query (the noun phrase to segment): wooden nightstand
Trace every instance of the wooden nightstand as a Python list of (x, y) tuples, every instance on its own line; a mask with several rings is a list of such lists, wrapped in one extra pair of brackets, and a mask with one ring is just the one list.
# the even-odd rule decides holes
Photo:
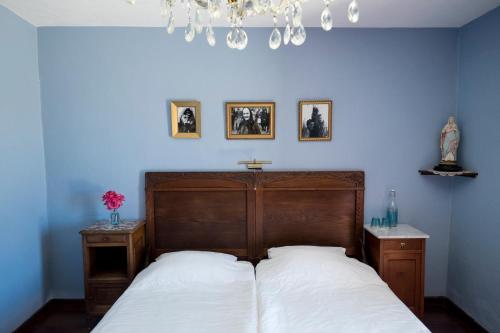
[(424, 278), (425, 256), (425, 240), (430, 237), (426, 234), (408, 225), (401, 224), (394, 228), (375, 228), (365, 225), (365, 249), (368, 262), (378, 273), (391, 289), (418, 317), (422, 318), (424, 310)]
[(82, 237), (84, 269), (85, 297), (87, 313), (97, 315), (104, 314), (118, 298), (129, 285), (138, 272), (143, 268), (145, 251), (145, 221), (125, 221), (116, 226), (111, 225), (109, 221), (103, 221), (90, 226), (80, 231)]

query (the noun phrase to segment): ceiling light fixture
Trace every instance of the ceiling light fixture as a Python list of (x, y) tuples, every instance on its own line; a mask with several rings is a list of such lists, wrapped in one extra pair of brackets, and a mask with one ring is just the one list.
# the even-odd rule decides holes
[[(293, 45), (300, 46), (306, 41), (306, 31), (302, 23), (302, 5), (309, 0), (279, 0), (277, 5), (271, 0), (178, 0), (187, 12), (188, 22), (184, 32), (186, 42), (192, 42), (196, 35), (202, 33), (204, 28), (201, 19), (201, 12), (207, 12), (209, 17), (205, 29), (207, 41), (210, 46), (215, 46), (216, 42), (215, 33), (212, 25), (214, 20), (219, 18), (222, 14), (223, 1), (227, 1), (226, 6), (226, 15), (231, 28), (226, 37), (226, 43), (229, 48), (240, 50), (245, 49), (248, 43), (248, 37), (243, 27), (244, 18), (259, 15), (268, 15), (272, 17), (274, 27), (269, 38), (269, 47), (274, 50), (279, 48), (281, 44), (288, 45), (290, 41)], [(161, 0), (160, 14), (167, 20), (167, 34), (172, 34), (175, 29), (175, 16), (173, 12), (177, 0)], [(320, 16), (321, 25), (324, 31), (332, 30), (333, 24), (332, 15), (329, 6), (333, 0), (323, 0), (325, 7)], [(347, 17), (351, 23), (357, 23), (359, 19), (359, 9), (357, 0), (351, 0), (347, 10)], [(283, 36), (277, 26), (279, 16), (284, 16), (285, 22)], [(136, 0), (127, 0), (131, 5), (135, 4)]]

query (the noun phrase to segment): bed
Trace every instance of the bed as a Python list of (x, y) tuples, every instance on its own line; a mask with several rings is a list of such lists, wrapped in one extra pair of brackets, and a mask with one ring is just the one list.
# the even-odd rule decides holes
[(364, 173), (357, 171), (333, 172), (265, 172), (258, 175), (257, 197), (256, 252), (261, 260), (256, 267), (257, 290), (260, 333), (351, 332), (429, 332), (416, 316), (403, 304), (379, 277), (373, 269), (361, 262), (363, 251), (362, 235), (364, 203)]
[(236, 261), (236, 257), (227, 255), (220, 259), (219, 253), (211, 252), (181, 251), (160, 257), (137, 276), (131, 285), (111, 308), (93, 331), (94, 333), (176, 332), (188, 333), (195, 332), (232, 332), (255, 333), (257, 329), (256, 295), (253, 265), (246, 261)]
[[(159, 331), (178, 332), (397, 332), (427, 332), (426, 328), (397, 298), (371, 268), (358, 261), (362, 259), (362, 236), (364, 201), (364, 173), (359, 171), (264, 172), (146, 172), (146, 204), (148, 252), (152, 265), (142, 272), (96, 327), (95, 332), (154, 332)], [(187, 253), (223, 254), (232, 256), (231, 264), (225, 263), (217, 274), (209, 274), (209, 284), (203, 279), (180, 279), (187, 283), (172, 284), (171, 278), (179, 268), (154, 268), (164, 264), (163, 258), (187, 251)], [(205, 259), (194, 260), (199, 266), (187, 264), (193, 260), (180, 260), (176, 262), (187, 271), (204, 271), (215, 265), (204, 266)], [(296, 249), (285, 256), (267, 256), (272, 250)], [(318, 250), (340, 249), (341, 254), (319, 255)], [(253, 268), (248, 262), (257, 264), (257, 283), (253, 274)], [(300, 275), (303, 271), (317, 272), (312, 275)], [(227, 312), (227, 318), (220, 312)]]
[(138, 275), (130, 286), (105, 315), (93, 331), (97, 333), (160, 332), (190, 333), (195, 332), (232, 332), (257, 333), (257, 310), (254, 265), (247, 260), (253, 259), (254, 241), (252, 210), (247, 208), (247, 198), (252, 196), (253, 190), (252, 173), (147, 173), (146, 178), (147, 238), (150, 265)]

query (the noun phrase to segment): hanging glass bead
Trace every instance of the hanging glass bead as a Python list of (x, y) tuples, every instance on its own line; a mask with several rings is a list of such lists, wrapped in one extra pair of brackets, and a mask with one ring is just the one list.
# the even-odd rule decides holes
[(192, 23), (190, 21), (186, 27), (185, 32), (185, 38), (186, 42), (192, 42), (195, 36), (195, 30)]
[(196, 33), (200, 34), (203, 30), (203, 26), (201, 22), (200, 13), (198, 9), (196, 9), (195, 13), (194, 22), (194, 26)]
[(226, 37), (226, 43), (229, 48), (235, 48), (234, 40), (234, 36), (236, 33), (235, 34), (235, 30), (233, 27), (228, 33)]
[(291, 33), (291, 28), (289, 23), (287, 23), (285, 28), (284, 30), (283, 41), (284, 45), (288, 45), (289, 41), (290, 43)]
[(299, 2), (296, 2), (292, 7), (292, 22), (294, 27), (296, 27), (300, 25), (301, 24), (302, 14), (302, 10), (301, 6)]
[(333, 21), (332, 16), (330, 10), (328, 6), (326, 6), (322, 12), (321, 17), (321, 25), (323, 29), (323, 30), (328, 31), (332, 29), (333, 25)]
[(281, 34), (279, 30), (275, 27), (272, 32), (269, 39), (269, 47), (274, 50), (279, 48), (281, 43)]
[(168, 5), (167, 0), (161, 0), (160, 10), (160, 14), (162, 17), (166, 17), (169, 16), (169, 3)]
[(238, 50), (242, 50), (246, 48), (248, 43), (248, 38), (246, 33), (243, 29), (239, 28), (238, 31), (239, 31), (237, 44), (237, 48)]
[(299, 26), (292, 28), (292, 34), (291, 41), (294, 45), (298, 46), (302, 45), (305, 41), (306, 37), (306, 32), (304, 27), (301, 23)]
[(279, 48), (281, 44), (281, 34), (277, 27), (277, 20), (276, 16), (273, 16), (274, 29), (273, 29), (269, 38), (269, 47), (274, 50)]
[(289, 6), (287, 6), (286, 8), (285, 6), (284, 14), (285, 22), (286, 22), (283, 35), (283, 44), (287, 46), (290, 41), (291, 33), (291, 27), (289, 23)]
[(213, 29), (211, 25), (208, 25), (206, 29), (206, 35), (208, 44), (213, 47), (216, 43), (215, 34)]
[(167, 32), (168, 34), (172, 34), (174, 32), (175, 26), (175, 18), (173, 12), (171, 12), (169, 18), (167, 28)]
[(348, 11), (348, 18), (351, 23), (357, 23), (359, 20), (359, 9), (358, 5), (357, 0), (351, 0), (353, 1), (349, 4)]
[(208, 0), (208, 4), (207, 5), (209, 13), (212, 18), (219, 18), (220, 16), (220, 12), (221, 0)]

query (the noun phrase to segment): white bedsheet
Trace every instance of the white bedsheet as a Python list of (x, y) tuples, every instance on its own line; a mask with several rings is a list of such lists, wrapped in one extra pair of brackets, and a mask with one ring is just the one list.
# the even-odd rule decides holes
[[(418, 319), (394, 294), (382, 280), (370, 272), (370, 268), (358, 262), (343, 261), (338, 265), (332, 266), (341, 268), (341, 272), (335, 272), (331, 275), (333, 268), (322, 263), (318, 265), (319, 269), (325, 271), (322, 275), (311, 266), (299, 271), (297, 266), (283, 261), (278, 261), (272, 264), (275, 259), (261, 261), (257, 267), (257, 287), (259, 318), (259, 333), (333, 333), (346, 332), (351, 333), (386, 332), (430, 332)], [(332, 279), (329, 284), (322, 279), (330, 274)], [(303, 279), (314, 279), (314, 274), (318, 278), (310, 284)], [(352, 264), (353, 269), (345, 269)]]
[(125, 333), (129, 332), (140, 333), (154, 332), (183, 333), (219, 333), (230, 332), (253, 333), (257, 332), (257, 316), (255, 280), (252, 266), (249, 262), (249, 279), (245, 281), (236, 281), (225, 284), (214, 284), (198, 282), (194, 284), (188, 281), (185, 288), (160, 288), (156, 286), (146, 287), (132, 284), (111, 308), (92, 332), (97, 333)]

